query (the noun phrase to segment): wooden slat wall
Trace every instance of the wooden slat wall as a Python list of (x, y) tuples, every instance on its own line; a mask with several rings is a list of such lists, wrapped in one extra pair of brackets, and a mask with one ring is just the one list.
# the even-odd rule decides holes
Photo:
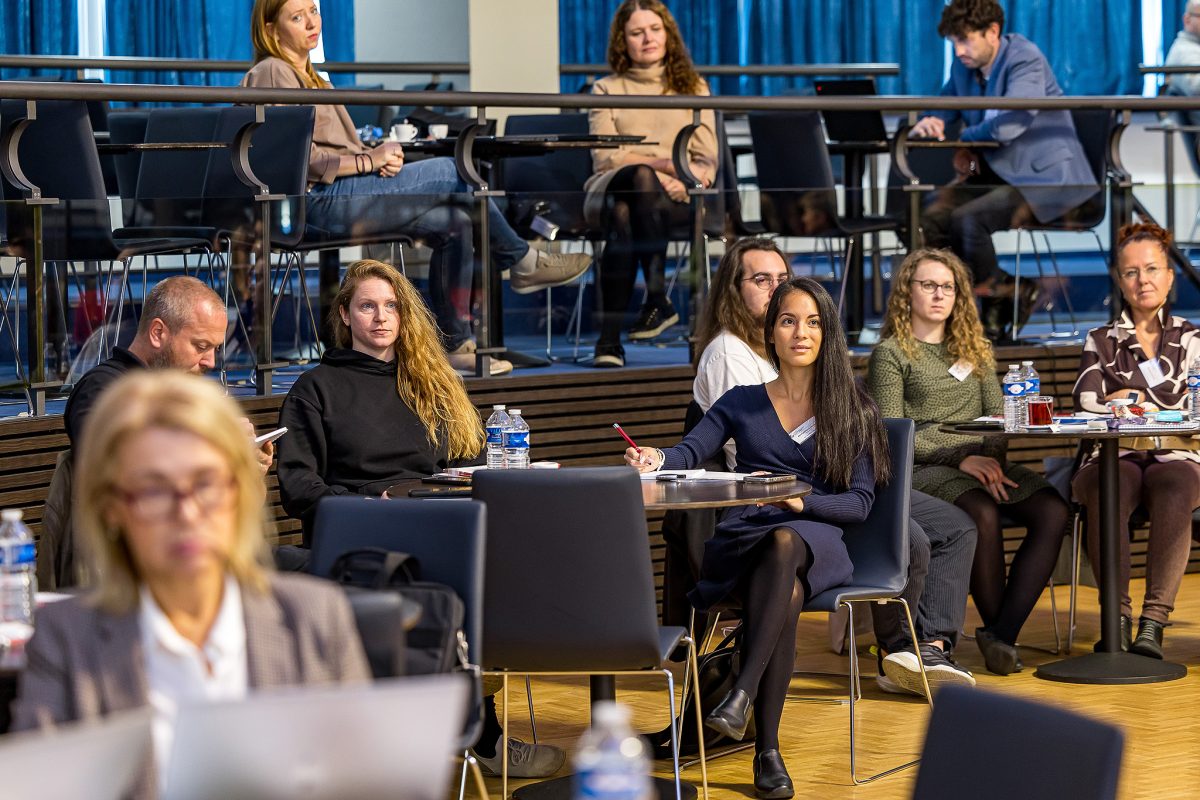
[[(562, 374), (494, 379), (469, 379), (466, 384), (473, 400), (485, 418), (494, 402), (519, 407), (530, 424), (534, 459), (558, 461), (566, 466), (589, 466), (619, 463), (624, 444), (610, 426), (618, 421), (639, 444), (662, 447), (676, 443), (681, 436), (684, 413), (691, 396), (693, 372), (690, 366), (604, 371), (580, 370)], [(68, 445), (60, 416), (40, 418), (21, 417), (0, 420), (0, 508), (23, 508), (34, 532), (39, 535), (43, 504), (57, 454)], [(998, 355), (1000, 373), (1013, 361), (1033, 359), (1041, 376), (1043, 392), (1056, 397), (1062, 407), (1069, 405), (1080, 353), (1079, 345), (1003, 348)], [(1010, 448), (1010, 458), (1041, 472), (1042, 458), (1051, 455), (1074, 455), (1073, 445), (1046, 446), (1033, 440), (1016, 440)], [(281, 397), (242, 399), (242, 405), (258, 430), (265, 432), (276, 427)], [(269, 500), (280, 543), (299, 543), (299, 523), (286, 517), (279, 505), (277, 482), (273, 473), (268, 476)], [(660, 513), (648, 516), (656, 579), (661, 586), (663, 550)], [(1135, 576), (1144, 573), (1145, 530), (1136, 536), (1132, 553)], [(1019, 544), (1023, 529), (1006, 531), (1006, 547), (1010, 552)], [(1200, 549), (1194, 549), (1188, 571), (1200, 571)], [(867, 357), (854, 357), (856, 373), (865, 373)]]

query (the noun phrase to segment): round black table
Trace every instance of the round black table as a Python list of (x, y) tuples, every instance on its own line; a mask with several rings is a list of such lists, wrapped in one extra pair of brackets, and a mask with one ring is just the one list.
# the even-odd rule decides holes
[[(948, 433), (978, 436), (1096, 440), (1099, 444), (1100, 530), (1100, 574), (1101, 638), (1096, 652), (1055, 661), (1038, 667), (1034, 675), (1043, 679), (1082, 684), (1133, 684), (1171, 681), (1186, 677), (1187, 669), (1182, 665), (1126, 652), (1120, 649), (1120, 599), (1118, 587), (1119, 561), (1118, 455), (1120, 439), (1151, 435), (1129, 425), (1123, 430), (1092, 430), (1080, 425), (1066, 426), (1066, 430), (1022, 430), (1006, 433), (1001, 426), (976, 423), (954, 423), (941, 426), (940, 430)], [(1200, 432), (1200, 425), (1178, 430), (1182, 436)]]
[[(746, 483), (734, 480), (708, 480), (692, 479), (678, 481), (642, 480), (642, 493), (646, 510), (688, 510), (742, 506), (763, 503), (773, 503), (808, 495), (813, 488), (802, 480), (767, 484)], [(526, 785), (513, 791), (513, 797), (519, 800), (570, 800), (573, 789), (573, 776), (569, 775)], [(610, 675), (592, 675), (590, 679), (590, 700), (593, 705), (599, 702), (616, 700), (615, 677)], [(674, 780), (655, 777), (653, 780), (657, 796), (663, 800), (670, 800), (676, 796)], [(690, 800), (697, 796), (696, 787), (683, 781), (680, 795), (685, 800)]]

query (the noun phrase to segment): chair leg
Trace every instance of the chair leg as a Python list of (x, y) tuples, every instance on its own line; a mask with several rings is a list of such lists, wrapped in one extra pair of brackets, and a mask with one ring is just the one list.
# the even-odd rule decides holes
[(1072, 651), (1076, 625), (1076, 601), (1079, 579), (1081, 548), (1081, 515), (1077, 512), (1074, 516), (1072, 528), (1071, 581), (1070, 579), (1068, 620), (1066, 651), (1068, 656)]
[(537, 744), (538, 740), (534, 710), (534, 704), (532, 695), (531, 680), (529, 676), (525, 676), (525, 684), (528, 708), (530, 719), (532, 738), (533, 743)]
[(506, 800), (509, 796), (508, 789), (508, 767), (509, 699), (509, 677), (506, 672), (503, 676), (502, 696), (503, 708), (501, 742), (502, 788), (502, 799)]
[(671, 723), (669, 727), (671, 735), (671, 747), (676, 800), (682, 800), (682, 785), (680, 771), (679, 748), (680, 738), (674, 722), (676, 715), (674, 676), (669, 669), (663, 669), (662, 673), (666, 680), (667, 685), (668, 705)]
[[(702, 780), (702, 792), (703, 800), (709, 800), (707, 768), (707, 755), (705, 750), (703, 722), (701, 716), (698, 663), (695, 641), (689, 637), (687, 641), (689, 663), (692, 676), (693, 701), (697, 710), (696, 723), (698, 740), (699, 758)], [(678, 750), (676, 746), (676, 760), (678, 760)]]
[(1062, 653), (1063, 646), (1058, 623), (1055, 584), (1052, 577), (1048, 582), (1048, 587), (1050, 595), (1050, 599), (1052, 619), (1052, 624), (1055, 640), (1055, 645), (1054, 654), (1058, 655)]

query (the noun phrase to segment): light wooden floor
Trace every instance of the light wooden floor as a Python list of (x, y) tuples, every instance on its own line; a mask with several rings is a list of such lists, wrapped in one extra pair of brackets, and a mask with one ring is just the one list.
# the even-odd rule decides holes
[[(1022, 632), (1024, 672), (1002, 678), (986, 672), (974, 642), (964, 641), (958, 647), (958, 660), (975, 674), (980, 686), (1082, 712), (1122, 727), (1127, 735), (1120, 799), (1200, 797), (1200, 576), (1186, 575), (1165, 641), (1166, 657), (1189, 667), (1187, 678), (1176, 682), (1122, 687), (1081, 686), (1034, 679), (1033, 667), (1056, 657), (1031, 647), (1053, 647), (1049, 600), (1046, 594)], [(783, 754), (800, 798), (855, 798), (889, 800), (909, 797), (917, 772), (914, 768), (865, 786), (853, 786), (848, 769), (848, 715), (845, 705), (790, 702), (785, 709), (781, 737)], [(921, 747), (929, 712), (923, 701), (882, 694), (874, 684), (874, 662), (862, 649), (864, 701), (859, 706), (859, 768), (873, 773), (917, 756)], [(539, 739), (571, 749), (587, 721), (585, 680), (538, 679), (533, 683)], [(802, 616), (797, 657), (797, 669), (845, 673), (847, 660), (829, 652), (824, 613)], [(635, 678), (618, 682), (618, 698), (633, 707), (635, 726), (643, 732), (658, 730), (666, 725), (665, 692), (651, 691), (664, 683)], [(709, 768), (710, 795), (714, 800), (752, 796), (750, 750), (714, 761)], [(1076, 653), (1090, 649), (1098, 634), (1099, 622), (1096, 590), (1081, 586)], [(790, 693), (797, 696), (845, 693), (845, 680), (795, 678)], [(511, 717), (513, 734), (528, 740), (530, 731), (523, 684), (514, 682)], [(1065, 628), (1067, 590), (1058, 589), (1060, 625)], [(669, 778), (669, 762), (656, 762), (656, 773)], [(685, 771), (685, 778), (699, 784), (699, 767)], [(1134, 581), (1135, 615), (1143, 584)], [(499, 798), (499, 779), (489, 782), (489, 792)], [(1153, 780), (1134, 781), (1134, 767)], [(968, 628), (973, 628), (974, 609), (968, 609)]]

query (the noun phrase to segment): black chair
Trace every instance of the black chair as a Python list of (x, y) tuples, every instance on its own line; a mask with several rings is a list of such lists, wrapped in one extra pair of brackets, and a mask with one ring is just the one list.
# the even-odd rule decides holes
[[(862, 236), (871, 232), (900, 231), (901, 219), (890, 215), (845, 218), (838, 211), (837, 186), (820, 113), (815, 111), (786, 111), (782, 112), (752, 112), (748, 116), (760, 190), (763, 226), (768, 230), (788, 237), (838, 238), (847, 240), (843, 263), (848, 264), (855, 246), (861, 247)], [(863, 192), (862, 187), (844, 187), (847, 194)], [(843, 274), (839, 309), (844, 298), (846, 278)]]
[[(908, 604), (900, 595), (908, 581), (910, 504), (915, 426), (911, 419), (885, 419), (889, 446), (892, 477), (887, 485), (877, 487), (871, 510), (864, 522), (845, 526), (843, 536), (855, 571), (847, 584), (824, 591), (810, 599), (805, 605), (804, 611), (836, 612), (842, 605), (848, 609), (850, 631), (854, 630), (855, 605), (859, 603), (895, 603), (902, 606), (909, 631), (915, 630)], [(856, 772), (856, 702), (860, 693), (860, 669), (856, 647), (848, 646), (850, 671), (849, 678), (850, 764), (851, 777), (855, 784), (867, 783), (915, 765), (919, 761), (910, 761), (863, 779), (858, 778)], [(921, 668), (926, 700), (932, 706), (933, 702), (918, 648), (913, 644)]]
[[(1106, 260), (1104, 247), (1096, 230), (1105, 220), (1107, 213), (1107, 182), (1109, 167), (1109, 140), (1116, 121), (1115, 112), (1109, 109), (1072, 109), (1070, 114), (1086, 159), (1100, 189), (1091, 198), (1054, 221), (1043, 223), (1033, 220), (1016, 228), (1017, 236), (1014, 278), (1017, 285), (1014, 290), (1012, 334), (1014, 339), (1025, 321), (1021, 316), (1019, 284), (1021, 277), (1021, 239), (1023, 233), (1028, 233), (1040, 282), (1045, 285), (1045, 274), (1035, 234), (1043, 234), (1043, 245), (1049, 256), (1056, 285), (1060, 287), (1072, 329), (1062, 335), (1077, 337), (1080, 332), (1068, 291), (1059, 269), (1056, 256), (1049, 242), (1048, 234), (1052, 232), (1075, 232), (1091, 234), (1102, 260)], [(1046, 303), (1053, 331), (1057, 334), (1053, 303)]]
[[(390, 107), (377, 105), (356, 105), (346, 105), (347, 112), (356, 129), (366, 126), (382, 126), (386, 124)], [(352, 87), (339, 87), (348, 89), (364, 91), (381, 91), (385, 89), (384, 83), (365, 85), (356, 85)]]
[[(134, 226), (147, 224), (150, 211), (139, 207), (136, 203), (136, 193), (141, 161), (141, 151), (133, 151), (112, 156), (117, 186), (117, 195), (122, 198), (124, 226)], [(116, 145), (144, 143), (150, 111), (135, 109), (113, 112), (108, 116), (110, 143)]]
[(942, 690), (930, 719), (921, 765), (912, 796), (914, 800), (933, 800), (965, 794), (976, 800), (1058, 800), (1069, 797), (1075, 800), (1113, 800), (1116, 796), (1124, 744), (1122, 731), (1115, 727), (1063, 709), (979, 689), (949, 686)]
[[(660, 665), (683, 644), (696, 687), (696, 649), (684, 628), (659, 628), (646, 522), (639, 477), (626, 466), (582, 469), (481, 471), (474, 477), (473, 496), (487, 504), (488, 536), (484, 613), (485, 673), (503, 676), (506, 702), (509, 676), (516, 674), (661, 674), (666, 677), (670, 698), (670, 720), (676, 720), (673, 676)], [(674, 723), (671, 728), (676, 782), (679, 786), (678, 737)], [(703, 731), (697, 714), (704, 794), (707, 799), (707, 771), (703, 761)], [(504, 756), (503, 796), (508, 797), (506, 752)], [(698, 687), (693, 691), (699, 708)]]
[[(343, 496), (326, 498), (318, 506), (312, 541), (311, 574), (328, 578), (335, 561), (347, 551), (373, 547), (404, 552), (416, 557), (420, 565), (422, 579), (448, 585), (464, 602), (464, 647), (478, 679), (478, 667), (483, 661), (484, 575), (485, 564), (486, 516), (484, 504), (469, 501), (439, 502), (404, 499), (370, 501), (362, 497)], [(465, 752), (478, 738), (481, 720), (473, 719), (459, 742)], [(460, 779), (460, 799), (464, 791), (468, 765), (474, 770), (477, 787), (483, 784), (473, 757), (467, 754)]]

